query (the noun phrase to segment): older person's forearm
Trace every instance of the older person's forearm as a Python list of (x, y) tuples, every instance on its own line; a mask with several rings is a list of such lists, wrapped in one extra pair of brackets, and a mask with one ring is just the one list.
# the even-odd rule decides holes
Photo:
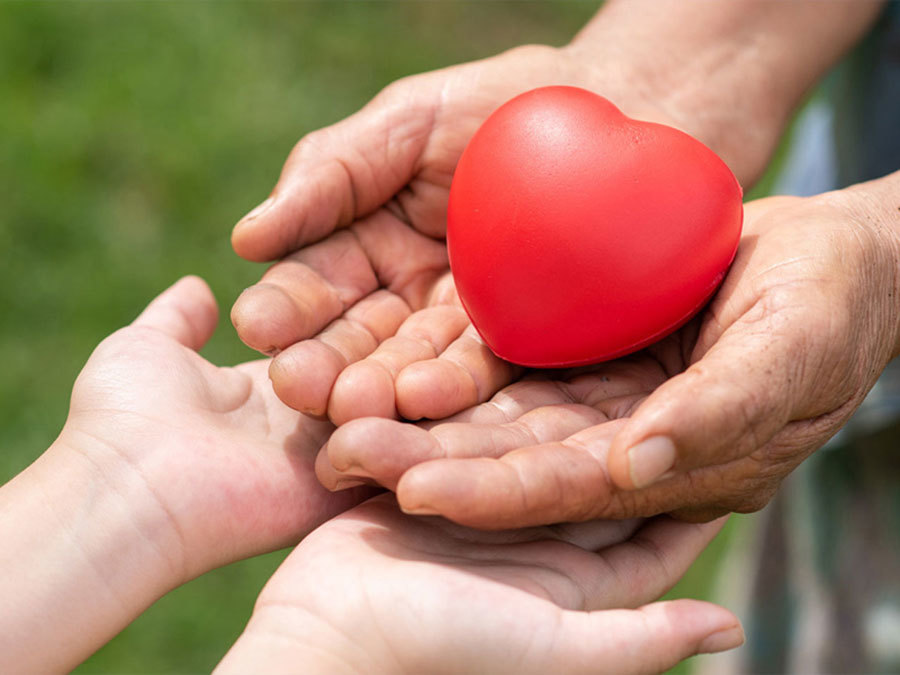
[(759, 178), (788, 121), (810, 87), (866, 32), (885, 5), (882, 0), (836, 0), (830, 3), (813, 0), (610, 0), (569, 45), (605, 71), (614, 63), (642, 94), (665, 108), (681, 127), (707, 143), (727, 161), (745, 185)]
[(872, 331), (881, 332), (893, 358), (900, 357), (900, 313), (896, 309), (900, 303), (900, 170), (881, 178), (858, 184), (830, 194), (839, 201), (844, 200), (856, 215), (856, 219), (868, 223), (878, 237), (879, 242), (884, 242), (873, 255), (883, 255), (889, 258), (887, 265), (878, 265), (875, 259), (869, 266), (868, 275), (875, 274), (877, 269), (885, 270), (884, 274), (890, 275), (881, 286), (889, 290), (872, 298), (872, 302), (879, 303), (882, 308), (881, 312), (873, 311), (866, 313), (863, 321), (871, 321), (880, 316), (896, 317), (891, 325), (874, 325), (867, 327)]

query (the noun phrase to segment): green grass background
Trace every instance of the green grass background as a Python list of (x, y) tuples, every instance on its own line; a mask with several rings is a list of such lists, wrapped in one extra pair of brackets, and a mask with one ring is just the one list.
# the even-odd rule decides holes
[[(484, 56), (527, 42), (564, 44), (597, 8), (595, 2), (329, 2), (0, 2), (0, 355), (0, 483), (18, 473), (51, 443), (64, 421), (71, 384), (96, 342), (134, 317), (149, 299), (184, 273), (197, 273), (209, 281), (224, 310), (222, 324), (204, 354), (216, 363), (231, 364), (254, 355), (238, 341), (227, 319), (227, 309), (240, 291), (260, 276), (262, 267), (239, 260), (229, 248), (231, 224), (268, 194), (289, 149), (302, 134), (351, 114), (393, 78)], [(285, 554), (281, 552), (239, 563), (205, 576), (171, 593), (87, 662), (77, 672), (208, 672), (243, 628), (258, 590)], [(715, 564), (728, 537), (718, 539), (674, 595), (707, 596)]]

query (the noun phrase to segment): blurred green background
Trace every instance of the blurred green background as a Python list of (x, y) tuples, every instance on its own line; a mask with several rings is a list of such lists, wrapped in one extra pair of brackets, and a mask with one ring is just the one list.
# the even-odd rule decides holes
[[(71, 384), (96, 342), (134, 317), (149, 299), (184, 273), (196, 273), (208, 280), (223, 307), (222, 326), (203, 354), (218, 364), (232, 364), (254, 355), (238, 341), (227, 319), (227, 309), (240, 291), (259, 277), (262, 267), (239, 260), (229, 248), (231, 224), (268, 194), (288, 151), (302, 134), (353, 113), (387, 83), (401, 76), (485, 56), (528, 41), (562, 45), (596, 11), (597, 2), (327, 2), (0, 2), (0, 352), (4, 360), (0, 391), (0, 483), (18, 473), (51, 443), (64, 421)], [(167, 596), (78, 670), (82, 672), (193, 672), (210, 670), (243, 628), (256, 594), (285, 553), (275, 553), (212, 573)], [(696, 597), (707, 596), (716, 560), (735, 532), (733, 523), (674, 593)]]

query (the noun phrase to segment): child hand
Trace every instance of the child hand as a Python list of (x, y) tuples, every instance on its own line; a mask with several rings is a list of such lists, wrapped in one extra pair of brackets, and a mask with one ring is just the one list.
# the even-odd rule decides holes
[(262, 592), (247, 628), (219, 667), (218, 672), (360, 672), (433, 673), (486, 672), (548, 673), (601, 672), (617, 673), (660, 672), (693, 654), (734, 648), (744, 640), (738, 620), (726, 609), (689, 599), (646, 605), (670, 588), (719, 529), (724, 521), (698, 526), (663, 518), (647, 521), (601, 521), (551, 528), (487, 533), (456, 526), (440, 518), (417, 518), (401, 514), (392, 495), (381, 495), (325, 524), (301, 543), (276, 572)]
[(0, 491), (0, 598), (0, 672), (70, 670), (164, 593), (214, 567), (293, 543), (326, 519), (359, 502), (366, 494), (331, 495), (318, 484), (313, 473), (314, 456), (333, 428), (303, 416), (277, 401), (266, 378), (267, 362), (248, 363), (234, 368), (218, 368), (196, 353), (212, 334), (217, 318), (216, 304), (206, 284), (196, 278), (185, 278), (163, 293), (130, 325), (101, 342), (74, 384), (69, 415), (60, 437), (44, 455)]

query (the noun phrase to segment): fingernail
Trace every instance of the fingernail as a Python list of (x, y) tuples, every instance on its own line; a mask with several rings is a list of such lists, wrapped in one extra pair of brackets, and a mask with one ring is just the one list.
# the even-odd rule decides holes
[(440, 513), (432, 508), (424, 505), (413, 507), (406, 507), (401, 505), (401, 510), (408, 515), (425, 516), (433, 516), (440, 515)]
[(362, 486), (366, 484), (363, 480), (347, 479), (341, 479), (336, 482), (332, 490), (333, 491), (339, 491), (351, 488), (356, 487)]
[(728, 629), (716, 632), (706, 637), (700, 644), (698, 648), (698, 653), (715, 653), (724, 651), (738, 647), (744, 643), (745, 637), (742, 627), (739, 625)]
[(269, 197), (248, 213), (239, 221), (239, 225), (250, 221), (262, 214), (271, 207), (274, 202), (274, 197)]
[(651, 485), (673, 467), (676, 457), (676, 450), (672, 440), (664, 436), (654, 436), (643, 441), (632, 447), (628, 452), (629, 472), (635, 488), (641, 488)]

